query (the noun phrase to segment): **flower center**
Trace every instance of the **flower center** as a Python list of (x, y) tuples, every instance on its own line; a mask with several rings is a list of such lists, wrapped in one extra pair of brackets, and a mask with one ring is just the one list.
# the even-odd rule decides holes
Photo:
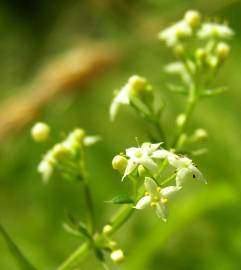
[(135, 153), (135, 157), (140, 158), (142, 157), (142, 152), (139, 150), (138, 149)]

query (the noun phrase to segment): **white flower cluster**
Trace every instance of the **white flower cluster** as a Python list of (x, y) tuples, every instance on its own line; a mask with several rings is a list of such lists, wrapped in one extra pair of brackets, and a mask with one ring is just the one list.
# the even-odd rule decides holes
[(189, 38), (195, 35), (198, 39), (227, 39), (233, 37), (233, 30), (226, 25), (225, 24), (221, 24), (209, 22), (201, 22), (201, 16), (198, 11), (191, 10), (186, 12), (183, 19), (179, 21), (171, 26), (165, 29), (158, 34), (158, 37), (165, 42), (167, 46), (172, 47), (177, 45), (183, 42), (185, 38)]
[(230, 51), (230, 47), (227, 42), (227, 40), (231, 39), (234, 34), (233, 30), (227, 25), (223, 23), (211, 22), (203, 21), (198, 11), (191, 10), (186, 12), (182, 20), (167, 28), (160, 32), (158, 36), (167, 46), (172, 48), (175, 54), (179, 60), (169, 64), (164, 68), (167, 73), (179, 76), (183, 83), (187, 86), (192, 85), (192, 80), (198, 76), (200, 80), (204, 80), (203, 84), (206, 85), (206, 79), (209, 75), (209, 70), (212, 75), (213, 70), (217, 70), (228, 56)]
[(79, 167), (79, 163), (82, 157), (81, 152), (82, 147), (91, 145), (95, 143), (101, 139), (97, 136), (86, 136), (85, 131), (78, 128), (69, 133), (69, 134), (65, 140), (59, 143), (54, 145), (47, 153), (39, 164), (38, 167), (38, 171), (42, 176), (44, 182), (47, 182), (52, 175), (55, 169), (59, 170), (63, 177), (69, 178), (70, 175), (77, 177), (81, 172), (81, 168)]
[[(170, 151), (160, 148), (161, 143), (153, 144), (149, 143), (145, 143), (138, 147), (133, 147), (126, 149), (125, 156), (116, 156), (113, 160), (113, 167), (118, 170), (119, 167), (123, 173), (123, 179), (130, 175), (135, 176), (138, 169), (144, 167), (149, 175), (145, 177), (144, 185), (147, 192), (137, 203), (135, 207), (137, 209), (142, 209), (148, 205), (155, 207), (157, 215), (165, 221), (167, 217), (167, 210), (166, 203), (169, 197), (181, 189), (185, 182), (194, 179), (203, 183), (207, 183), (203, 175), (192, 162), (192, 160), (186, 157), (182, 157)], [(176, 182), (174, 186), (168, 186), (162, 189), (157, 183), (157, 179), (159, 175), (160, 168), (162, 167), (164, 162), (167, 162), (167, 166), (173, 168)]]

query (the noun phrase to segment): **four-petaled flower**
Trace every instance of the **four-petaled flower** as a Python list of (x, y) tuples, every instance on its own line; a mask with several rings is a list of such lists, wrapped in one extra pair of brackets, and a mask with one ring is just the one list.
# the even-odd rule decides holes
[(204, 177), (203, 175), (197, 167), (193, 164), (192, 160), (186, 157), (180, 157), (174, 154), (168, 156), (168, 161), (170, 164), (171, 165), (177, 169), (176, 178), (176, 185), (178, 186), (182, 186), (184, 182), (188, 181), (191, 179), (195, 179), (201, 182), (206, 184), (207, 182)]
[(234, 34), (233, 30), (226, 25), (225, 24), (209, 23), (203, 23), (201, 28), (198, 32), (197, 34), (200, 39), (217, 38), (231, 38)]
[(154, 144), (148, 143), (143, 143), (141, 147), (133, 147), (126, 149), (126, 156), (129, 158), (128, 161), (122, 180), (136, 169), (138, 165), (142, 165), (152, 173), (156, 172), (158, 168), (158, 166), (152, 157), (153, 153), (158, 149), (161, 144), (161, 143)]
[(175, 24), (165, 29), (159, 33), (158, 37), (165, 42), (167, 46), (171, 47), (178, 44), (179, 40), (183, 38), (190, 37), (192, 34), (192, 29), (188, 23), (186, 21), (182, 20)]
[(145, 190), (146, 188), (146, 193), (137, 203), (135, 207), (137, 209), (142, 209), (148, 206), (155, 208), (156, 213), (158, 217), (165, 221), (167, 220), (167, 215), (168, 215), (166, 202), (167, 203), (169, 197), (181, 189), (181, 187), (174, 186), (170, 186), (163, 188), (159, 187), (153, 179), (149, 177), (146, 177), (144, 182)]

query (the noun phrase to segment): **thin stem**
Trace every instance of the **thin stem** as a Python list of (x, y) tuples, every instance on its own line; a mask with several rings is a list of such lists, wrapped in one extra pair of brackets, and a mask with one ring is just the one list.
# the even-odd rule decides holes
[(87, 207), (88, 219), (91, 234), (93, 234), (94, 230), (94, 222), (95, 218), (94, 213), (94, 209), (93, 205), (92, 198), (88, 182), (86, 178), (85, 178), (83, 182), (84, 192), (85, 199)]
[(76, 265), (78, 261), (79, 264), (80, 257), (83, 261), (83, 258), (87, 256), (91, 248), (91, 246), (89, 242), (85, 242), (85, 243), (79, 246), (76, 250), (56, 269), (59, 270), (63, 270), (72, 269), (69, 267), (72, 267)]
[(184, 118), (183, 122), (179, 127), (176, 136), (174, 140), (172, 148), (173, 146), (174, 150), (177, 146), (180, 138), (186, 129), (197, 102), (198, 100), (198, 96), (196, 92), (196, 88), (194, 87), (193, 86), (191, 90), (190, 88), (190, 92), (189, 97), (187, 103), (186, 109), (184, 113)]

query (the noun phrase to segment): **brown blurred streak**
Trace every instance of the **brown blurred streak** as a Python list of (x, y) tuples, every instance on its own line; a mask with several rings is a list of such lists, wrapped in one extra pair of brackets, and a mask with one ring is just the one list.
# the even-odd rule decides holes
[(82, 89), (81, 87), (89, 82), (104, 71), (113, 66), (120, 58), (120, 54), (112, 47), (101, 45), (95, 45), (97, 46), (80, 47), (73, 49), (57, 59), (53, 60), (43, 68), (36, 77), (32, 84), (21, 91), (23, 94), (11, 98), (1, 105), (0, 112), (0, 140), (4, 139), (7, 136), (19, 130), (36, 117), (41, 110), (51, 101), (59, 97), (60, 95), (72, 93)]

